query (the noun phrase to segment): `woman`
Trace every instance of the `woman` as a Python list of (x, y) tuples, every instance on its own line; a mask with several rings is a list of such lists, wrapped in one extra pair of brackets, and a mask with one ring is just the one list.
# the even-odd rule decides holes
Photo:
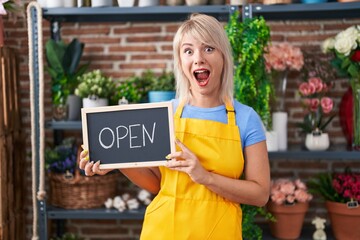
[[(173, 44), (174, 54), (174, 71), (177, 81), (177, 99), (173, 101), (175, 112), (174, 117), (177, 151), (169, 154), (166, 166), (136, 169), (120, 169), (124, 174), (137, 185), (157, 195), (146, 210), (141, 239), (242, 239), (241, 227), (242, 215), (239, 203), (260, 206), (265, 205), (269, 197), (270, 173), (264, 131), (259, 117), (252, 108), (244, 105), (233, 99), (233, 69), (231, 48), (223, 27), (215, 18), (200, 14), (194, 14), (182, 24), (175, 35)], [(109, 171), (99, 170), (99, 163), (88, 162), (87, 151), (82, 151), (80, 168), (85, 169), (86, 175), (105, 174)]]

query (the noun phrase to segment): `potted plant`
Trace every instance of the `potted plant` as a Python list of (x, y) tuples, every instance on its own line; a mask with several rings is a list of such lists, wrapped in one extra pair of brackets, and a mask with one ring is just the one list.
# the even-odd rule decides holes
[(150, 73), (148, 74), (152, 74), (150, 87), (149, 88), (148, 96), (149, 102), (156, 102), (167, 101), (175, 98), (175, 77), (173, 73), (164, 71), (160, 76), (156, 77), (154, 74)]
[(106, 106), (109, 104), (109, 100), (113, 94), (115, 87), (115, 83), (113, 82), (111, 77), (107, 77), (98, 69), (89, 72), (84, 74), (78, 77), (79, 84), (75, 90), (75, 94), (83, 99), (83, 107), (91, 107)]
[(80, 99), (72, 99), (72, 103), (67, 104), (68, 98), (70, 96), (74, 96), (74, 91), (78, 83), (77, 77), (83, 74), (87, 69), (89, 64), (79, 65), (83, 52), (84, 44), (79, 41), (75, 38), (68, 44), (62, 41), (57, 41), (50, 39), (47, 41), (45, 46), (46, 52), (47, 65), (45, 69), (50, 75), (52, 80), (51, 84), (52, 96), (52, 101), (54, 108), (54, 120), (62, 120), (66, 117), (67, 111), (67, 107), (78, 107), (73, 109), (69, 109), (69, 113), (68, 120), (76, 120), (80, 118), (80, 110), (81, 104)]
[(141, 101), (142, 95), (138, 88), (137, 83), (137, 77), (131, 77), (122, 82), (119, 82), (112, 97), (111, 98), (111, 103), (112, 105), (121, 104), (133, 103), (137, 103)]
[(51, 205), (67, 209), (83, 209), (101, 207), (108, 197), (115, 197), (118, 175), (114, 172), (113, 172), (104, 176), (95, 176), (91, 178), (85, 176), (84, 171), (80, 169), (78, 165), (80, 150), (74, 137), (66, 138), (58, 145), (54, 146), (50, 146), (45, 149), (45, 166), (50, 184), (50, 196), (49, 200)]
[(325, 206), (328, 212), (332, 228), (333, 233), (336, 239), (360, 239), (360, 231), (355, 231), (360, 225), (360, 206), (359, 208), (360, 200), (360, 172), (352, 172), (349, 168), (345, 168), (344, 172), (341, 173), (337, 172), (332, 172), (321, 173), (317, 175), (308, 182), (309, 190), (311, 192), (322, 197), (325, 202)]
[(271, 187), (270, 199), (267, 205), (268, 211), (275, 217), (275, 221), (270, 222), (270, 229), (273, 236), (280, 239), (297, 239), (300, 235), (305, 215), (309, 207), (309, 202), (312, 198), (312, 195), (308, 192), (307, 187), (300, 179), (294, 180), (282, 178), (280, 179), (272, 180)]
[(286, 42), (278, 44), (269, 46), (268, 51), (264, 56), (266, 61), (266, 69), (272, 76), (276, 81), (277, 90), (276, 91), (278, 96), (275, 110), (272, 115), (273, 119), (273, 128), (276, 132), (278, 141), (278, 149), (283, 151), (287, 149), (287, 124), (288, 114), (285, 110), (285, 97), (287, 85), (288, 73), (291, 71), (298, 71), (302, 68), (304, 64), (304, 60), (302, 52), (300, 48), (293, 46)]
[[(272, 84), (265, 68), (265, 61), (263, 55), (266, 47), (270, 40), (270, 30), (262, 17), (256, 18), (246, 19), (242, 23), (239, 19), (239, 11), (235, 11), (230, 17), (229, 21), (225, 28), (228, 37), (233, 51), (233, 56), (235, 69), (234, 71), (235, 99), (254, 108), (261, 118), (267, 130), (271, 130), (271, 111), (270, 106), (273, 90)], [(255, 223), (255, 216), (262, 213), (268, 220), (270, 216), (265, 213), (263, 208), (255, 207), (242, 204), (243, 213), (243, 235), (245, 239), (253, 239), (255, 235), (257, 239), (262, 239), (262, 231)]]
[[(321, 150), (325, 150), (330, 146), (329, 138), (328, 134), (324, 132), (325, 128), (331, 121), (335, 116), (335, 114), (330, 114), (333, 109), (334, 104), (332, 99), (326, 96), (326, 93), (331, 89), (331, 84), (328, 84), (320, 78), (316, 77), (311, 77), (306, 81), (302, 82), (299, 86), (299, 92), (302, 99), (302, 105), (304, 106), (306, 114), (303, 122), (298, 124), (298, 125), (306, 135), (305, 146), (306, 144), (307, 149), (315, 151)], [(329, 116), (329, 118), (325, 121), (325, 116)]]
[[(350, 139), (353, 150), (360, 150), (360, 43), (359, 39), (360, 31), (360, 25), (354, 25), (342, 31), (335, 36), (325, 40), (322, 45), (322, 49), (324, 53), (331, 53), (333, 58), (331, 62), (341, 77), (348, 77), (350, 84), (349, 92), (351, 101), (349, 104), (350, 108), (342, 107), (340, 116), (341, 126), (343, 127), (345, 134), (350, 135)], [(346, 115), (352, 120), (352, 124), (346, 123)], [(346, 110), (349, 109), (350, 113)]]

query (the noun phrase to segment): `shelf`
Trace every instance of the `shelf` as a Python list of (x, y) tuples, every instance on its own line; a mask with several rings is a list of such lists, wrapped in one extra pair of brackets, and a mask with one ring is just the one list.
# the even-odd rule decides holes
[(251, 18), (257, 16), (263, 16), (267, 20), (293, 20), (316, 19), (316, 20), (323, 19), (331, 19), (354, 18), (360, 18), (360, 2), (350, 2), (346, 3), (332, 2), (327, 3), (313, 4), (288, 4), (266, 5), (254, 4), (246, 5), (243, 9), (243, 15), (248, 18)]
[(48, 207), (47, 211), (47, 215), (49, 219), (124, 219), (128, 220), (132, 219), (139, 220), (143, 220), (145, 211), (145, 207), (137, 210), (125, 210), (124, 212), (120, 212), (115, 209), (95, 208), (97, 209), (65, 209), (52, 207)]
[(45, 127), (49, 129), (58, 130), (80, 130), (82, 129), (82, 125), (81, 121), (48, 121), (45, 123)]
[(333, 148), (328, 149), (330, 150), (324, 151), (310, 151), (299, 148), (291, 148), (287, 151), (268, 152), (270, 160), (271, 159), (280, 159), (303, 160), (312, 160), (316, 159), (333, 160), (359, 160), (360, 158), (360, 151), (348, 151), (345, 147)]
[(43, 17), (49, 21), (70, 22), (125, 22), (129, 21), (134, 22), (159, 22), (182, 21), (186, 19), (189, 14), (197, 12), (207, 14), (215, 17), (221, 21), (227, 21), (229, 18), (230, 12), (239, 9), (235, 6), (225, 5), (206, 5), (202, 6), (165, 6), (143, 7), (98, 7), (64, 8), (43, 8)]

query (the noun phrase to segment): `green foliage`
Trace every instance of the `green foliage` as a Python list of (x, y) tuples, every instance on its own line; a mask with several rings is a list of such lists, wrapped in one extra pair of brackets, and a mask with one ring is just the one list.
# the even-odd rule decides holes
[(80, 60), (83, 53), (84, 43), (79, 42), (77, 39), (73, 39), (70, 44), (66, 44), (65, 42), (61, 41), (57, 41), (50, 39), (46, 42), (45, 48), (46, 52), (47, 65), (44, 69), (48, 72), (52, 79), (52, 100), (53, 104), (57, 105), (61, 104), (65, 104), (66, 99), (69, 94), (73, 94), (75, 89), (78, 84), (77, 78), (83, 74), (87, 69), (89, 64), (79, 66)]
[(111, 104), (113, 105), (117, 105), (119, 100), (123, 98), (124, 98), (130, 103), (139, 103), (142, 97), (141, 93), (138, 89), (137, 82), (137, 78), (135, 77), (131, 77), (122, 82), (119, 83), (116, 88), (114, 94), (111, 98)]
[(270, 40), (270, 30), (265, 21), (262, 17), (256, 18), (246, 19), (242, 22), (239, 21), (239, 13), (237, 10), (230, 18), (229, 22), (225, 28), (231, 45), (233, 50), (233, 54), (235, 69), (234, 79), (235, 91), (235, 98), (242, 103), (253, 107), (260, 116), (266, 128), (270, 129), (272, 125), (271, 122), (271, 116), (270, 101), (273, 96), (273, 87), (270, 78), (265, 69), (265, 60), (263, 56), (265, 49), (268, 45)]
[(175, 91), (175, 77), (173, 73), (164, 71), (159, 77), (155, 77), (155, 75), (152, 79), (152, 82), (150, 88), (150, 90), (155, 91)]
[(262, 230), (258, 225), (254, 224), (256, 216), (260, 214), (262, 216), (271, 221), (275, 221), (274, 215), (273, 217), (271, 213), (267, 212), (266, 212), (265, 208), (242, 204), (241, 207), (243, 212), (242, 229), (243, 235), (243, 239), (248, 240), (252, 239), (251, 240), (255, 239), (258, 240), (262, 240)]
[(71, 233), (65, 233), (64, 235), (60, 237), (52, 238), (49, 240), (82, 240), (85, 238), (82, 238), (75, 234)]
[(322, 173), (318, 174), (315, 178), (310, 179), (307, 184), (310, 193), (316, 194), (321, 196), (324, 200), (336, 202), (344, 202), (342, 197), (337, 193), (332, 184), (333, 180), (333, 173), (327, 172), (326, 173)]
[(79, 84), (77, 88), (75, 90), (75, 94), (81, 97), (82, 98), (105, 98), (110, 99), (114, 92), (115, 88), (115, 83), (113, 82), (111, 77), (107, 77), (98, 69), (97, 69), (90, 72), (84, 74), (78, 77)]

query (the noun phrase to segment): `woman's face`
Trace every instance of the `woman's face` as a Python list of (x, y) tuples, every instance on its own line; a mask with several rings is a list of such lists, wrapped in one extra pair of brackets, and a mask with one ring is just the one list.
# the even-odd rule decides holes
[(208, 98), (219, 99), (221, 81), (221, 77), (223, 69), (223, 57), (221, 52), (213, 47), (202, 43), (186, 33), (180, 46), (180, 57), (182, 70), (190, 83), (192, 96), (193, 99), (198, 100), (202, 98)]

